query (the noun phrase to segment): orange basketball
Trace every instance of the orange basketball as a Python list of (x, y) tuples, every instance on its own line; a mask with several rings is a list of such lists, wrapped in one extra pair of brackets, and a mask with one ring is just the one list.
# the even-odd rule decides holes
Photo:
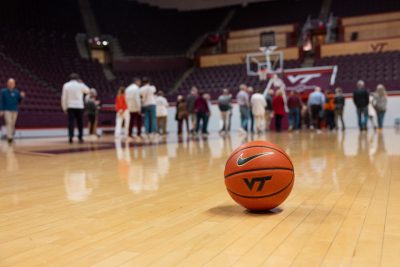
[(264, 141), (251, 141), (237, 148), (229, 157), (226, 164), (224, 173), (225, 179), (225, 184), (230, 195), (237, 203), (250, 210), (258, 211), (263, 210), (268, 210), (277, 207), (287, 198), (291, 191), (294, 183), (294, 167), (289, 157), (284, 150), (272, 143)]

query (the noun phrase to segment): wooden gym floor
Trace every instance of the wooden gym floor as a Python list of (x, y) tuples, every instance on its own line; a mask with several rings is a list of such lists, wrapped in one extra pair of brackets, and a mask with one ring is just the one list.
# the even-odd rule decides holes
[(296, 178), (293, 192), (282, 206), (270, 213), (254, 214), (247, 212), (231, 200), (224, 187), (223, 172), (225, 161), (231, 151), (246, 140), (233, 133), (229, 139), (213, 134), (206, 139), (177, 141), (177, 137), (171, 134), (166, 142), (156, 145), (139, 146), (114, 141), (110, 136), (95, 143), (67, 145), (64, 139), (22, 140), (10, 147), (2, 141), (0, 150), (0, 266), (173, 266), (364, 266), (400, 266), (400, 134), (391, 129), (386, 129), (383, 134), (360, 134), (355, 130), (349, 130), (344, 133), (297, 133), (269, 134), (255, 139), (268, 139), (286, 149), (294, 162)]

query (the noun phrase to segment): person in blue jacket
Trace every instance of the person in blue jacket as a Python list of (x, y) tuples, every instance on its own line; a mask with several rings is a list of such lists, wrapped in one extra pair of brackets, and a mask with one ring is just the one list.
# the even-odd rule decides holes
[(6, 134), (8, 142), (12, 144), (15, 128), (15, 126), (18, 114), (18, 109), (19, 105), (25, 96), (25, 93), (21, 91), (21, 93), (16, 87), (16, 81), (12, 78), (8, 78), (6, 88), (1, 89), (0, 102), (0, 114), (4, 116), (6, 127)]

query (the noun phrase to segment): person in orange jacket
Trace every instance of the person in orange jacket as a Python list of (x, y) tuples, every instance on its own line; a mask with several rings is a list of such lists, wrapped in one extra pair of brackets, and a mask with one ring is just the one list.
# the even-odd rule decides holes
[(336, 127), (335, 122), (335, 95), (332, 91), (328, 90), (326, 93), (326, 98), (324, 106), (325, 118), (326, 122), (326, 126), (329, 127), (329, 130), (333, 131)]
[[(125, 88), (123, 87), (118, 88), (118, 92), (115, 103), (116, 114), (115, 135), (116, 138), (127, 137), (129, 133), (129, 129), (130, 113), (127, 107), (127, 105), (125, 97)], [(124, 125), (124, 131), (123, 136), (121, 132), (123, 123)]]

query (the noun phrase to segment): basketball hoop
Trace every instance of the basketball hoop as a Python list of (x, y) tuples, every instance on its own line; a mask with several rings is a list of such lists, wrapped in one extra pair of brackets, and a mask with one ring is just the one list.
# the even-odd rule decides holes
[(269, 75), (282, 72), (284, 68), (283, 63), (284, 56), (283, 51), (274, 51), (279, 47), (275, 46), (269, 46), (267, 47), (259, 47), (259, 52), (254, 53), (250, 53), (246, 55), (246, 65), (247, 75), (252, 76), (258, 76), (261, 81), (266, 80)]
[(259, 47), (259, 49), (262, 53), (267, 54), (268, 54), (274, 51), (279, 47), (275, 46), (270, 46), (268, 47)]

